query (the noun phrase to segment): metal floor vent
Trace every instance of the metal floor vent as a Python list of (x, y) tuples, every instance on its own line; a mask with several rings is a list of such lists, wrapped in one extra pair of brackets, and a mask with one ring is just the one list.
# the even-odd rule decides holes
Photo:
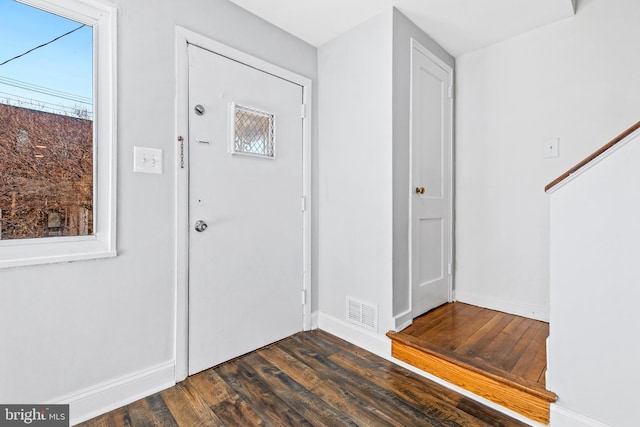
[(347, 320), (352, 323), (367, 329), (369, 329), (377, 332), (378, 306), (363, 302), (347, 296)]

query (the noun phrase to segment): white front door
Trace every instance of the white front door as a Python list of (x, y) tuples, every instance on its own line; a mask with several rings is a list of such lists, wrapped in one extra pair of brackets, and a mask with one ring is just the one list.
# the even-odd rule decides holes
[(193, 45), (189, 45), (189, 299), (189, 375), (198, 372), (298, 332), (303, 329), (303, 308), (301, 294), (303, 287), (303, 213), (300, 208), (303, 186), (303, 134), (301, 113), (302, 93), (301, 86)]
[(420, 46), (415, 43), (412, 52), (411, 102), (412, 110), (411, 183), (411, 253), (412, 315), (416, 317), (451, 300), (451, 247), (452, 243), (451, 216), (452, 178), (451, 174), (452, 152), (452, 70), (434, 58)]

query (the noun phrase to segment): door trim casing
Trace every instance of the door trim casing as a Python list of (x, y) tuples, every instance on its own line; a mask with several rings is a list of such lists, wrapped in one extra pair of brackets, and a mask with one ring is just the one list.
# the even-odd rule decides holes
[(175, 155), (175, 234), (176, 238), (174, 254), (175, 312), (174, 327), (175, 345), (174, 350), (176, 383), (183, 380), (188, 376), (188, 312), (189, 248), (189, 209), (188, 205), (189, 181), (188, 161), (189, 157), (189, 126), (188, 117), (189, 105), (188, 92), (189, 64), (188, 45), (191, 44), (265, 72), (300, 85), (303, 91), (304, 114), (300, 111), (303, 122), (302, 142), (303, 146), (303, 181), (302, 196), (304, 200), (303, 223), (303, 272), (301, 293), (304, 299), (303, 312), (303, 330), (311, 330), (311, 211), (311, 128), (312, 106), (312, 81), (308, 78), (275, 65), (180, 26), (176, 26), (175, 46), (176, 52), (176, 116)]
[[(454, 260), (454, 196), (454, 153), (454, 110), (455, 100), (454, 69), (415, 39), (411, 37), (410, 44), (411, 51), (410, 60), (410, 145), (409, 182), (413, 183), (413, 122), (414, 118), (413, 103), (413, 87), (414, 81), (413, 68), (415, 51), (419, 52), (436, 65), (444, 70), (449, 76), (449, 84), (451, 96), (450, 108), (451, 126), (448, 130), (451, 143), (449, 147), (449, 162), (447, 166), (449, 170), (446, 187), (449, 192), (450, 199), (447, 208), (447, 214), (449, 218), (448, 236), (449, 242), (449, 249), (447, 255), (448, 263), (451, 267), (451, 271), (448, 275), (448, 299), (450, 303), (454, 298), (454, 273), (455, 269)], [(413, 214), (413, 205), (414, 199), (413, 194), (409, 189), (409, 237), (408, 241), (409, 249), (409, 310), (397, 317), (404, 322), (403, 327), (409, 326), (412, 322), (413, 318)]]

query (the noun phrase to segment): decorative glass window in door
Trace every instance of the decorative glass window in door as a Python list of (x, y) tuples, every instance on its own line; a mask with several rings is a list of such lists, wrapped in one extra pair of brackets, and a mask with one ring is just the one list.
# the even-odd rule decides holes
[(239, 154), (271, 158), (275, 158), (275, 115), (258, 109), (233, 103), (230, 103), (230, 125), (231, 131), (229, 148), (232, 154)]

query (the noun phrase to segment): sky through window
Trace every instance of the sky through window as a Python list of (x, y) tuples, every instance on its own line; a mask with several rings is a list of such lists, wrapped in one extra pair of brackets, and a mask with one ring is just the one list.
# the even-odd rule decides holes
[[(75, 115), (79, 112), (85, 111), (91, 118), (93, 107), (93, 74), (92, 70), (93, 50), (93, 40), (92, 27), (86, 26), (76, 31), (7, 63), (0, 66), (0, 102), (67, 115)], [(81, 23), (11, 0), (0, 0), (0, 64), (61, 36), (81, 26)]]

